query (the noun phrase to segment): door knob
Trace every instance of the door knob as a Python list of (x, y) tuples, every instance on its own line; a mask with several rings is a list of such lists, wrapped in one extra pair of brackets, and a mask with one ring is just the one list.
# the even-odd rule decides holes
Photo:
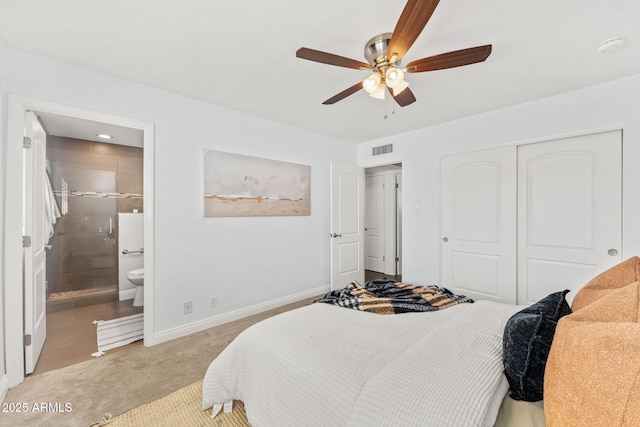
[(330, 236), (335, 238), (338, 237), (342, 237), (342, 235), (340, 234), (334, 233)]
[(444, 241), (442, 242), (446, 242), (444, 243), (448, 242), (448, 238), (446, 237), (445, 236), (442, 240)]
[(618, 251), (615, 249), (610, 249), (609, 248), (608, 253), (610, 256), (614, 256), (618, 255)]

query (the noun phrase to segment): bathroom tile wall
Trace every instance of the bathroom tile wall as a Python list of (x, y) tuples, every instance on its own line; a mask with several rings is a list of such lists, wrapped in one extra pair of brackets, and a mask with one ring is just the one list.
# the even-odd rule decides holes
[(142, 213), (143, 171), (143, 150), (140, 148), (53, 136), (48, 136), (47, 141), (47, 157), (50, 176), (56, 199), (62, 215), (55, 226), (55, 234), (49, 242), (51, 248), (47, 254), (47, 268), (48, 294), (53, 298), (82, 295), (93, 292), (112, 291), (117, 292), (118, 274), (117, 262), (118, 212), (133, 212), (135, 208)]

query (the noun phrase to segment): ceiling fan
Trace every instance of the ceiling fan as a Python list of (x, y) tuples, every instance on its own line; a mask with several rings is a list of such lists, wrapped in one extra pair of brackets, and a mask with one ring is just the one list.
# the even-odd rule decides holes
[(408, 63), (405, 67), (401, 67), (401, 60), (423, 30), (440, 0), (408, 0), (393, 32), (377, 35), (366, 43), (364, 55), (368, 62), (366, 63), (337, 55), (304, 47), (297, 50), (296, 57), (321, 63), (355, 69), (373, 71), (369, 77), (330, 98), (322, 103), (326, 105), (333, 104), (363, 89), (375, 98), (384, 99), (385, 90), (388, 90), (397, 103), (402, 107), (412, 104), (416, 99), (404, 78), (404, 73), (416, 73), (457, 67), (484, 61), (490, 54), (493, 47), (489, 44), (445, 53), (416, 60)]

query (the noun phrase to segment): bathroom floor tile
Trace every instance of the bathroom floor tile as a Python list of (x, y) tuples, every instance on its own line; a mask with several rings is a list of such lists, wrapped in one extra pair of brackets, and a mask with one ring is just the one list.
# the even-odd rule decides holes
[(132, 299), (121, 301), (110, 301), (97, 304), (71, 308), (47, 313), (47, 338), (33, 375), (92, 359), (91, 354), (97, 351), (96, 325), (92, 321), (97, 320), (108, 320), (144, 312), (142, 307), (132, 307)]

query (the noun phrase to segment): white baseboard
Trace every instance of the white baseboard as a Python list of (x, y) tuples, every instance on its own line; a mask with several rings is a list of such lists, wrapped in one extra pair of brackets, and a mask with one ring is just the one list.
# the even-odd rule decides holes
[(325, 285), (302, 292), (262, 303), (229, 312), (178, 327), (159, 332), (154, 335), (154, 345), (214, 327), (250, 316), (256, 314), (326, 293), (330, 291), (330, 285)]
[(4, 402), (4, 400), (8, 391), (8, 376), (4, 373), (0, 379), (0, 403)]
[(120, 290), (119, 293), (119, 300), (121, 301), (134, 298), (136, 293), (136, 289), (134, 288), (135, 289)]

